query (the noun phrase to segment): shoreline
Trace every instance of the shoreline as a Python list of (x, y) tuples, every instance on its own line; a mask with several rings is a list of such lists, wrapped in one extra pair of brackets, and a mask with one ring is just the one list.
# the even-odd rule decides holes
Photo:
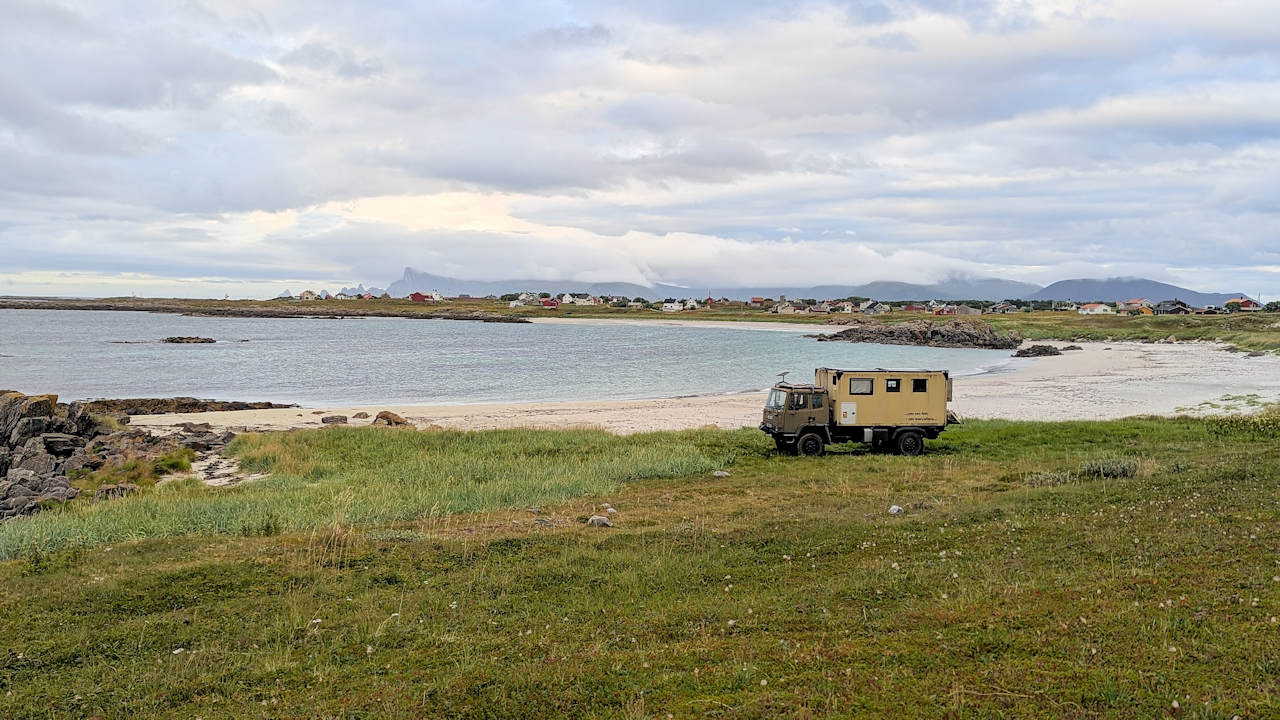
[[(1084, 349), (1059, 356), (1038, 358), (1007, 371), (955, 378), (955, 396), (951, 407), (964, 418), (1053, 421), (1068, 420), (1111, 420), (1144, 415), (1206, 415), (1221, 412), (1249, 412), (1267, 403), (1280, 401), (1280, 356), (1250, 357), (1208, 343), (1160, 344), (1128, 343), (1075, 343)], [(360, 411), (373, 416), (384, 409), (399, 414), (419, 428), (482, 429), (515, 428), (599, 428), (620, 434), (716, 426), (724, 429), (757, 425), (765, 393), (749, 391), (738, 393), (614, 401), (340, 406), (138, 416), (131, 418), (134, 425), (152, 427), (172, 426), (184, 422), (207, 422), (216, 427), (273, 430), (323, 427), (322, 416), (346, 414), (352, 427), (372, 422), (351, 418)], [(1060, 347), (1069, 343), (1045, 343)]]

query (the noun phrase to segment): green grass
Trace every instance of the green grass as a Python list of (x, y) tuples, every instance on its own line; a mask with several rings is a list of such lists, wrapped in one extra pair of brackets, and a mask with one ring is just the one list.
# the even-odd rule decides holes
[[(591, 478), (616, 457), (632, 457), (607, 490), (583, 488), (537, 501), (547, 516), (515, 510), (410, 519), (371, 526), (331, 523), (319, 530), (247, 536), (201, 534), (23, 555), (0, 565), (0, 717), (380, 718), (385, 717), (963, 717), (1163, 717), (1176, 699), (1185, 718), (1273, 717), (1280, 709), (1280, 559), (1274, 554), (1280, 529), (1280, 447), (1209, 420), (1136, 420), (1102, 423), (977, 422), (949, 431), (916, 459), (849, 451), (812, 459), (776, 456), (759, 433), (722, 431), (611, 438), (590, 433), (382, 433), (346, 429), (254, 438), (236, 449), (259, 468), (281, 468), (287, 476), (262, 483), (329, 495), (341, 485), (352, 508), (418, 476), (408, 468), (450, 475), (462, 487), (502, 472), (528, 480)], [(587, 528), (574, 520), (606, 500), (619, 510), (615, 529)], [(268, 496), (283, 516), (302, 495)], [(731, 478), (710, 477), (715, 461), (731, 462)], [(1123, 473), (1086, 472), (1123, 458)], [(1033, 487), (1030, 479), (1049, 472), (1062, 481)], [(388, 452), (420, 448), (430, 451), (404, 459)]]
[[(514, 507), (541, 502), (561, 502), (587, 494), (608, 493), (628, 481), (702, 473), (730, 463), (744, 441), (744, 435), (695, 431), (675, 442), (671, 433), (654, 433), (623, 439), (601, 431), (544, 431), (514, 430), (485, 433), (394, 431), (338, 428), (301, 432), (241, 436), (230, 448), (247, 472), (270, 472), (274, 477), (228, 489), (211, 489), (193, 481), (162, 485), (152, 492), (107, 503), (75, 502), (18, 521), (0, 524), (0, 558), (128, 540), (195, 534), (267, 534), (360, 524), (384, 523)], [(160, 474), (190, 468), (190, 455), (167, 456), (154, 463), (135, 461), (76, 480), (88, 499), (102, 482), (132, 482), (150, 488)]]

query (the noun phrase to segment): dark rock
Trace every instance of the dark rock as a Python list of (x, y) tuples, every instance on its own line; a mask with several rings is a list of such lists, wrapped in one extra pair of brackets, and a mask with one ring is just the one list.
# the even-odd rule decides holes
[(348, 420), (347, 416), (341, 415), (329, 415), (320, 419), (323, 424), (346, 424)]
[(113, 484), (103, 485), (98, 488), (94, 497), (94, 503), (106, 500), (119, 498), (139, 492), (139, 486), (131, 483), (122, 483), (118, 484)]
[(5, 447), (0, 447), (0, 478), (2, 478), (6, 475), (9, 468), (11, 457), (12, 455), (10, 450)]
[(90, 468), (93, 461), (91, 457), (85, 452), (83, 448), (78, 448), (75, 452), (62, 463), (58, 470), (61, 474), (68, 475), (77, 470)]
[(184, 432), (194, 434), (202, 434), (212, 432), (212, 425), (208, 423), (199, 423), (185, 422), (179, 424), (177, 427), (181, 428)]
[(251, 402), (204, 400), (191, 397), (175, 397), (171, 398), (146, 398), (95, 400), (83, 404), (83, 411), (104, 415), (122, 416), (173, 413), (190, 413), (239, 410), (284, 408), (297, 406), (262, 402)]
[(924, 319), (891, 324), (885, 324), (869, 319), (856, 317), (829, 319), (828, 324), (849, 326), (832, 334), (807, 336), (822, 341), (835, 341), (942, 347), (1014, 349), (1021, 345), (1022, 339), (1018, 333), (998, 334), (991, 325), (979, 321), (971, 322), (952, 320), (941, 322), (932, 322)]
[(44, 433), (37, 438), (42, 442), (46, 452), (61, 457), (67, 457), (79, 449), (84, 447), (86, 443), (85, 439), (72, 434), (62, 433)]
[(1058, 356), (1064, 354), (1058, 348), (1047, 345), (1033, 345), (1020, 349), (1014, 355), (1014, 357), (1022, 358), (1033, 357), (1039, 357)]
[(74, 429), (69, 422), (62, 418), (42, 416), (40, 417), (27, 417), (19, 420), (15, 425), (8, 438), (8, 445), (15, 448), (23, 445), (32, 439), (48, 433), (62, 433), (67, 430)]
[(172, 344), (208, 344), (217, 342), (213, 339), (200, 337), (172, 336), (163, 339), (162, 342)]
[(362, 411), (357, 413), (352, 416), (355, 419), (367, 419), (370, 417), (368, 413)]
[(1080, 351), (1084, 349), (1078, 345), (1069, 345), (1060, 349), (1064, 352), (1071, 351)]
[(70, 486), (68, 479), (64, 476), (58, 476), (37, 473), (27, 469), (11, 469), (0, 484), (0, 518), (6, 518), (29, 514), (39, 509), (40, 504), (48, 501), (65, 502), (76, 497), (80, 490)]
[(391, 427), (407, 427), (411, 425), (407, 420), (397, 414), (387, 411), (382, 411), (377, 414), (371, 425), (379, 425)]

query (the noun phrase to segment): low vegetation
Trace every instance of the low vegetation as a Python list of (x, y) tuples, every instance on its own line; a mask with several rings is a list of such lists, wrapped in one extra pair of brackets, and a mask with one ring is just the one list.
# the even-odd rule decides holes
[[(0, 716), (13, 717), (756, 717), (912, 716), (925, 717), (1262, 717), (1280, 714), (1280, 560), (1274, 555), (1280, 524), (1280, 447), (1256, 440), (1255, 429), (1211, 420), (1137, 420), (1103, 423), (976, 422), (947, 433), (918, 458), (871, 454), (857, 448), (819, 458), (777, 457), (757, 431), (703, 431), (617, 438), (593, 432), (426, 433), (340, 429), (245, 438), (234, 448), (249, 465), (277, 476), (231, 490), (161, 486), (149, 494), (4, 524), (0, 629)], [(585, 527), (579, 520), (607, 503), (618, 509), (613, 529)]]

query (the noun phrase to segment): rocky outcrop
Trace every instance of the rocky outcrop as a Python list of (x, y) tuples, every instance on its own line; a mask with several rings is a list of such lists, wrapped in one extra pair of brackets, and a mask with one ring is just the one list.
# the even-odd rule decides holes
[(853, 317), (831, 319), (828, 324), (848, 326), (844, 329), (831, 334), (806, 336), (822, 341), (835, 341), (940, 347), (998, 349), (1015, 349), (1022, 343), (1022, 337), (1017, 333), (999, 334), (986, 322), (969, 322), (958, 320), (939, 322), (919, 320), (888, 324), (869, 319)]
[(84, 403), (85, 410), (94, 414), (120, 416), (145, 415), (176, 413), (190, 413), (287, 408), (297, 406), (264, 402), (245, 402), (208, 400), (189, 397), (175, 397), (171, 398), (146, 398), (95, 400)]
[[(70, 483), (77, 471), (119, 466), (136, 459), (152, 461), (185, 447), (200, 453), (216, 454), (236, 436), (229, 432), (216, 432), (207, 424), (184, 423), (171, 435), (156, 435), (139, 428), (115, 430), (100, 423), (83, 403), (62, 404), (52, 395), (32, 396), (9, 391), (0, 393), (0, 520), (32, 513), (50, 503), (61, 503), (76, 498), (80, 491)], [(136, 486), (125, 483), (100, 487), (94, 501), (106, 500), (137, 492)]]
[(1045, 357), (1062, 355), (1064, 353), (1054, 346), (1044, 345), (1032, 345), (1015, 351), (1014, 357), (1023, 358)]

